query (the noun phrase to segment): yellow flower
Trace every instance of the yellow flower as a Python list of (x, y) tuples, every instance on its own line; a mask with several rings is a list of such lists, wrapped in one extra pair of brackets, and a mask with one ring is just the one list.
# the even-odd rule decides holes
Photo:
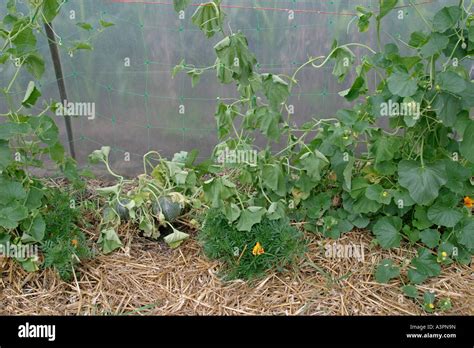
[(474, 206), (474, 199), (470, 198), (472, 197), (467, 196), (465, 197), (464, 198), (464, 205), (468, 208), (473, 208)]
[(441, 256), (444, 258), (446, 258), (448, 254), (444, 251), (441, 253)]
[(434, 304), (433, 303), (429, 303), (428, 306), (430, 309), (434, 309)]
[(383, 197), (386, 197), (390, 194), (386, 191), (385, 191), (382, 193)]
[(264, 249), (258, 241), (254, 247), (253, 246), (252, 254), (255, 256), (260, 255), (264, 253)]
[(78, 245), (78, 241), (76, 239), (72, 239), (74, 240), (71, 240), (71, 244), (75, 247), (79, 246)]

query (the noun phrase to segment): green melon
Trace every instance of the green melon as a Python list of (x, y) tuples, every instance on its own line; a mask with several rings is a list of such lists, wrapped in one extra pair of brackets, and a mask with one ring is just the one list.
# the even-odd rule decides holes
[(172, 222), (178, 218), (182, 214), (183, 210), (183, 206), (180, 202), (175, 202), (171, 197), (167, 196), (163, 196), (158, 199), (158, 202), (153, 202), (153, 213), (157, 216), (162, 212), (167, 222)]

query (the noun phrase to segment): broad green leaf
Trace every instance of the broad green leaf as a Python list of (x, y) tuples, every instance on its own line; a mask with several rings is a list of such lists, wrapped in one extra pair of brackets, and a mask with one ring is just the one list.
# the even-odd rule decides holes
[(307, 214), (309, 218), (314, 219), (319, 219), (323, 213), (327, 211), (331, 206), (331, 196), (327, 192), (323, 192), (315, 195), (313, 194), (307, 199), (303, 201), (303, 207), (307, 210)]
[(244, 85), (249, 85), (249, 78), (253, 75), (254, 66), (257, 62), (255, 57), (248, 47), (248, 43), (246, 37), (241, 33), (237, 33), (226, 37), (214, 46), (220, 67), (218, 69), (218, 78), (223, 83), (230, 83), (234, 79)]
[(428, 219), (427, 214), (426, 208), (421, 206), (416, 206), (414, 215), (413, 226), (421, 230), (427, 229), (433, 225), (433, 223)]
[(224, 213), (228, 221), (232, 223), (233, 222), (237, 220), (240, 217), (241, 213), (241, 209), (236, 204), (232, 203), (230, 205), (226, 205), (224, 209)]
[(377, 163), (385, 161), (391, 161), (395, 156), (398, 152), (403, 141), (403, 139), (399, 137), (395, 136), (387, 136), (380, 134), (373, 143), (371, 148), (371, 152), (375, 154), (375, 160)]
[(380, 9), (379, 14), (377, 17), (378, 20), (380, 20), (388, 14), (397, 4), (398, 0), (380, 0)]
[(285, 178), (281, 166), (274, 164), (266, 164), (263, 168), (261, 177), (263, 182), (264, 186), (272, 190), (278, 195), (282, 197), (286, 195), (286, 191)]
[(74, 50), (91, 50), (94, 48), (87, 42), (75, 42), (73, 49)]
[(7, 122), (6, 124), (2, 122), (2, 126), (0, 128), (0, 140), (8, 140), (18, 135), (21, 136), (26, 134), (30, 132), (31, 131), (31, 127), (26, 123), (13, 123)]
[(445, 71), (447, 72), (442, 72), (437, 75), (436, 80), (437, 83), (440, 87), (443, 90), (457, 94), (463, 92), (466, 88), (466, 81), (456, 73), (451, 71)]
[(266, 212), (265, 208), (261, 207), (252, 206), (242, 211), (241, 215), (238, 221), (237, 228), (240, 231), (245, 231), (250, 232), (251, 228), (256, 224), (260, 223), (262, 219)]
[(263, 84), (264, 93), (268, 100), (270, 105), (273, 110), (278, 111), (281, 104), (285, 102), (289, 94), (288, 84), (277, 75), (269, 74), (262, 74)]
[(408, 276), (411, 282), (415, 284), (418, 284), (430, 277), (438, 276), (441, 272), (441, 268), (437, 261), (436, 255), (431, 254), (430, 249), (421, 248), (418, 252), (418, 257), (413, 259), (411, 262), (411, 266), (414, 268), (408, 271)]
[(462, 223), (459, 230), (457, 232), (456, 231), (457, 235), (458, 242), (466, 247), (471, 251), (474, 251), (474, 219), (471, 217), (466, 217)]
[(41, 207), (42, 203), (42, 199), (44, 195), (43, 191), (39, 188), (35, 187), (30, 187), (29, 192), (28, 190), (27, 198), (25, 203), (25, 207), (26, 207), (30, 210), (35, 209)]
[(416, 203), (423, 205), (427, 205), (437, 198), (439, 193), (439, 190), (447, 181), (446, 169), (443, 163), (438, 162), (431, 164), (426, 164), (423, 166), (419, 162), (412, 160), (401, 160), (398, 166), (399, 181), (400, 185), (408, 190), (410, 195)]
[(372, 17), (373, 13), (364, 8), (360, 6), (358, 6), (356, 11), (360, 12), (359, 16), (358, 25), (359, 32), (365, 32), (368, 30), (370, 23), (370, 18)]
[(13, 156), (9, 146), (9, 142), (4, 140), (0, 140), (0, 172), (4, 171), (13, 161)]
[(60, 1), (58, 0), (44, 0), (43, 5), (43, 14), (45, 18), (44, 18), (47, 23), (51, 23), (58, 13), (60, 8)]
[(402, 72), (397, 71), (390, 76), (387, 80), (389, 89), (391, 93), (395, 94), (402, 97), (408, 97), (414, 95), (418, 89), (417, 83), (415, 79), (411, 78), (409, 74)]
[(364, 78), (360, 76), (356, 78), (354, 82), (350, 88), (339, 92), (339, 95), (347, 99), (348, 101), (352, 101), (356, 99), (362, 94), (363, 94), (367, 91), (366, 84)]
[(392, 279), (398, 277), (400, 274), (400, 268), (394, 265), (392, 260), (388, 259), (383, 259), (379, 264), (377, 267), (375, 274), (375, 279), (380, 283), (387, 283)]
[(443, 33), (454, 26), (460, 18), (461, 14), (461, 9), (457, 6), (453, 6), (449, 7), (443, 7), (440, 11), (436, 13), (433, 19), (433, 26), (434, 30), (438, 32)]
[(439, 53), (447, 47), (449, 43), (449, 39), (448, 37), (438, 33), (433, 33), (429, 38), (429, 40), (421, 47), (420, 52), (423, 57), (427, 58)]
[(267, 211), (267, 215), (268, 219), (273, 220), (278, 220), (286, 216), (286, 209), (285, 205), (281, 202), (272, 202)]
[(231, 129), (238, 110), (235, 106), (229, 106), (223, 103), (219, 103), (216, 110), (215, 116), (217, 124), (218, 134), (220, 140), (229, 134)]
[(414, 31), (410, 36), (410, 41), (408, 42), (410, 46), (414, 47), (418, 47), (417, 48), (423, 45), (427, 42), (428, 38), (428, 37), (425, 33), (417, 31)]
[(221, 11), (220, 4), (221, 0), (214, 0), (200, 5), (195, 12), (192, 17), (192, 22), (197, 26), (205, 33), (208, 38), (212, 37), (217, 32), (221, 31), (222, 26), (224, 17), (224, 13)]
[(379, 203), (387, 205), (391, 203), (392, 195), (389, 190), (385, 189), (380, 185), (378, 184), (373, 184), (375, 185), (370, 185), (367, 189), (365, 193), (366, 197), (370, 199), (370, 200), (374, 200), (378, 202)]
[(8, 230), (10, 229), (14, 229), (18, 226), (20, 221), (24, 219), (28, 216), (28, 210), (23, 206), (17, 204), (13, 204), (6, 207), (0, 208), (0, 226)]
[(436, 111), (443, 124), (449, 127), (453, 126), (456, 122), (458, 113), (461, 111), (462, 105), (461, 98), (458, 98), (449, 93), (443, 92), (436, 96), (435, 101), (434, 99), (433, 107)]
[(458, 200), (455, 196), (442, 196), (437, 199), (435, 203), (428, 209), (427, 214), (428, 219), (434, 224), (441, 226), (449, 227), (453, 227), (462, 219), (463, 215), (461, 211), (456, 208)]
[(36, 51), (36, 47), (37, 41), (31, 26), (27, 26), (27, 23), (24, 21), (17, 21), (13, 27), (11, 35), (14, 34), (14, 38), (10, 41), (15, 45), (16, 50), (16, 54), (20, 57), (27, 55)]
[(313, 152), (304, 154), (301, 159), (301, 163), (308, 176), (317, 181), (321, 180), (321, 172), (329, 163), (328, 159), (322, 154), (317, 150)]
[(440, 234), (437, 230), (431, 229), (427, 229), (420, 232), (420, 236), (421, 240), (424, 244), (430, 248), (434, 248), (438, 246), (440, 239)]
[(43, 75), (45, 70), (45, 63), (42, 57), (35, 53), (34, 53), (27, 56), (24, 62), (24, 65), (29, 73), (35, 78), (39, 80)]
[(36, 87), (34, 82), (30, 81), (28, 85), (27, 90), (24, 97), (22, 101), (22, 105), (28, 108), (29, 108), (35, 104), (37, 100), (41, 95), (41, 93)]
[(416, 287), (412, 285), (406, 285), (402, 287), (402, 290), (405, 296), (416, 299), (417, 297), (418, 299), (418, 291)]
[(273, 111), (267, 107), (260, 107), (255, 110), (255, 117), (259, 126), (261, 132), (270, 139), (276, 141), (280, 138), (281, 132), (279, 125), (281, 121), (281, 114), (277, 112)]
[(393, 216), (390, 217), (386, 216), (379, 219), (373, 227), (373, 231), (377, 238), (382, 248), (387, 249), (400, 246), (401, 236), (400, 231), (402, 227), (402, 221), (399, 217)]
[(0, 204), (4, 204), (7, 205), (16, 200), (18, 201), (22, 201), (26, 198), (27, 194), (25, 190), (20, 182), (0, 180)]
[(42, 216), (38, 215), (33, 219), (29, 219), (22, 224), (23, 228), (22, 229), (24, 233), (22, 237), (22, 242), (25, 243), (36, 242), (40, 242), (43, 240), (45, 233), (46, 225)]
[(464, 134), (463, 140), (461, 143), (459, 148), (462, 155), (465, 158), (470, 162), (474, 164), (474, 121), (470, 121), (470, 122), (465, 129)]

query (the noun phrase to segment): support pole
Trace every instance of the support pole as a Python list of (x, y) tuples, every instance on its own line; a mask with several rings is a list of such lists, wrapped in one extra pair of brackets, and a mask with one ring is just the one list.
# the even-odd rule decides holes
[[(63, 75), (61, 62), (58, 48), (53, 28), (52, 23), (45, 23), (44, 25), (48, 40), (51, 55), (56, 77), (60, 96), (61, 100), (61, 103), (68, 100), (67, 97), (66, 88)], [(76, 159), (74, 144), (74, 140), (72, 128), (71, 123), (71, 116), (64, 115), (66, 130), (69, 146), (70, 155), (74, 159)]]

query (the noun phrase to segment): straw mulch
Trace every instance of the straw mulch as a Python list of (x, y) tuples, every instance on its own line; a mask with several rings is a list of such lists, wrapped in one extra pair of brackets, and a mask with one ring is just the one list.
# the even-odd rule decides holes
[[(342, 245), (365, 243), (365, 260), (361, 262), (353, 258), (338, 259), (325, 257), (324, 242), (334, 242), (312, 235), (308, 236), (310, 242), (306, 256), (298, 265), (284, 273), (272, 273), (250, 285), (242, 281), (223, 282), (218, 278), (219, 263), (205, 259), (197, 242), (193, 237), (176, 250), (169, 250), (165, 245), (139, 237), (132, 229), (126, 226), (121, 232), (125, 248), (110, 255), (101, 255), (82, 264), (73, 282), (67, 283), (60, 280), (53, 271), (47, 270), (40, 273), (28, 274), (12, 261), (0, 260), (0, 314), (35, 315), (85, 315), (108, 314), (159, 315), (338, 315), (416, 315), (425, 314), (419, 304), (401, 296), (400, 283), (394, 280), (384, 285), (376, 283), (372, 276), (375, 267), (382, 258), (390, 257), (401, 263), (413, 256), (414, 250), (395, 249), (391, 251), (383, 251), (377, 247), (370, 248), (371, 237), (365, 231), (353, 231), (338, 241)], [(454, 308), (444, 314), (474, 315), (474, 275), (472, 267), (452, 265), (444, 269), (441, 275), (417, 287), (421, 291), (435, 291), (437, 298), (450, 297)]]

